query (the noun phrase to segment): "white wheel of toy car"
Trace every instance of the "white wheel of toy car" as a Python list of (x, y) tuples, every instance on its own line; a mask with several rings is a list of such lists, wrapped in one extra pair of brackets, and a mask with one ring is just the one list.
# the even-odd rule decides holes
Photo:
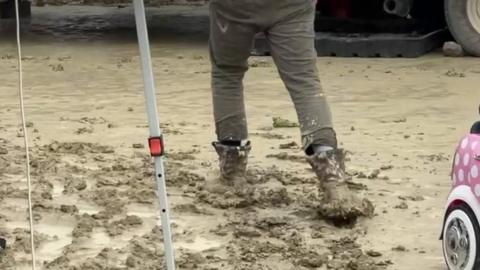
[(459, 205), (452, 208), (449, 212), (446, 219), (443, 235), (443, 248), (445, 260), (449, 269), (452, 270), (468, 270), (479, 269), (480, 265), (480, 262), (478, 254), (478, 242), (480, 238), (478, 221), (472, 211), (465, 205)]

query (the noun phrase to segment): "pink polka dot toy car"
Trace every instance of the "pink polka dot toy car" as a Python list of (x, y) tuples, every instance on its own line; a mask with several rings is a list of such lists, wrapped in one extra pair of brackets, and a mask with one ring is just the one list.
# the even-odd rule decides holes
[(443, 250), (446, 263), (450, 270), (475, 270), (480, 269), (480, 226), (479, 226), (480, 214), (480, 121), (473, 125), (469, 134), (462, 138), (456, 150), (451, 174), (453, 186), (448, 198), (442, 234)]

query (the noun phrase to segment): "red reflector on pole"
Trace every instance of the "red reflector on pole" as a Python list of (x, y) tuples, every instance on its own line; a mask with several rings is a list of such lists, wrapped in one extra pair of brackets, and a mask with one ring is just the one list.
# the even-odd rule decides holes
[(151, 156), (155, 157), (157, 156), (161, 156), (164, 154), (164, 150), (163, 137), (150, 137), (149, 140), (149, 144), (150, 152)]

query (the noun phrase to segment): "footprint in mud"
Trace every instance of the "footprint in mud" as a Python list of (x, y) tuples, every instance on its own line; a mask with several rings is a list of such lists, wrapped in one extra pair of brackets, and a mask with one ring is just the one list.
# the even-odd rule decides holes
[(274, 186), (262, 185), (258, 183), (261, 179), (261, 177), (253, 177), (248, 175), (244, 177), (236, 179), (233, 181), (226, 181), (221, 178), (218, 172), (214, 172), (209, 176), (202, 187), (200, 192), (197, 193), (197, 198), (201, 201), (211, 205), (214, 207), (223, 209), (232, 208), (243, 208), (252, 206), (256, 206), (261, 208), (285, 206), (291, 204), (293, 200), (285, 187), (281, 186)]
[(111, 236), (117, 236), (122, 234), (122, 233), (135, 227), (141, 226), (143, 223), (142, 219), (140, 217), (133, 215), (129, 216), (126, 216), (125, 218), (109, 223), (106, 227), (107, 233)]
[(210, 216), (214, 215), (214, 213), (205, 208), (201, 207), (196, 204), (190, 203), (186, 203), (188, 204), (180, 204), (173, 207), (173, 211), (177, 213), (188, 213), (202, 215)]
[(333, 240), (328, 248), (331, 253), (329, 262), (327, 264), (328, 269), (347, 269), (370, 270), (375, 270), (386, 269), (391, 262), (389, 261), (379, 262), (375, 261), (372, 257), (377, 257), (382, 255), (377, 253), (374, 254), (370, 252), (364, 253), (354, 237), (345, 237), (338, 240)]
[(39, 148), (39, 150), (43, 152), (47, 152), (59, 154), (73, 154), (78, 156), (87, 154), (92, 153), (97, 153), (110, 154), (114, 153), (113, 147), (93, 143), (77, 142), (54, 142)]
[(125, 210), (126, 201), (122, 200), (123, 196), (117, 189), (113, 188), (101, 188), (94, 190), (84, 198), (93, 202), (99, 206), (104, 207), (106, 213), (110, 218), (114, 215), (123, 213)]
[[(75, 254), (79, 251), (79, 247), (73, 244), (68, 247), (61, 256), (45, 264), (45, 269), (49, 270), (70, 269), (95, 270), (101, 269), (130, 269), (134, 270), (153, 269), (163, 269), (164, 261), (163, 242), (161, 229), (155, 226), (151, 232), (142, 236), (136, 236), (129, 240), (127, 245), (121, 248), (103, 248), (96, 256), (83, 258), (79, 259)], [(104, 267), (108, 265), (108, 268)]]

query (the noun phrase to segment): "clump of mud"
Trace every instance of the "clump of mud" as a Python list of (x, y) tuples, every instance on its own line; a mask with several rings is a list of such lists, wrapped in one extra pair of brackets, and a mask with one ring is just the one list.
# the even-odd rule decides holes
[(11, 249), (7, 247), (8, 248), (0, 250), (0, 268), (3, 269), (15, 269), (16, 265), (16, 262), (14, 257), (14, 253)]
[(75, 238), (88, 237), (86, 238), (90, 237), (93, 230), (93, 228), (97, 226), (97, 221), (91, 216), (87, 214), (84, 214), (77, 219), (77, 223), (75, 227), (72, 232), (72, 236)]
[(374, 207), (372, 203), (367, 199), (359, 199), (358, 201), (353, 203), (350, 201), (338, 201), (331, 203), (321, 203), (319, 206), (318, 211), (321, 217), (331, 222), (335, 225), (341, 227), (347, 226), (348, 227), (352, 227), (357, 222), (358, 218), (363, 217), (372, 217), (374, 213)]
[(296, 142), (292, 141), (292, 142), (280, 144), (279, 147), (281, 149), (299, 149), (300, 147)]
[[(31, 253), (30, 232), (31, 231), (19, 228), (15, 228), (11, 233), (6, 233), (2, 232), (2, 236), (6, 237), (7, 243), (6, 249), (0, 249), (0, 269), (15, 269), (18, 265), (19, 261), (24, 260), (20, 258), (25, 255), (29, 255)], [(35, 247), (37, 250), (42, 244), (51, 239), (52, 238), (47, 235), (39, 233), (34, 234)]]
[(285, 160), (304, 163), (306, 162), (306, 160), (305, 156), (296, 155), (292, 155), (288, 153), (284, 152), (280, 152), (282, 153), (274, 154), (270, 154), (265, 157), (270, 158), (275, 158), (281, 160)]
[(295, 122), (293, 122), (287, 119), (284, 119), (280, 117), (273, 117), (272, 119), (273, 123), (273, 127), (276, 128), (290, 128), (299, 127), (299, 124)]

